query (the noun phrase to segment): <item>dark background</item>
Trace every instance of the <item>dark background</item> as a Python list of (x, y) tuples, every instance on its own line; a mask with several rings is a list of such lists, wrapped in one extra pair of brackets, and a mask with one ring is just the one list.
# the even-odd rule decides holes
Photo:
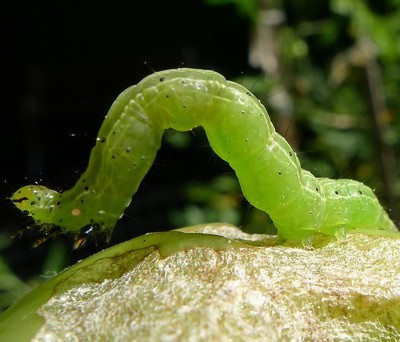
[[(11, 2), (11, 10), (7, 15), (7, 30), (3, 42), (3, 57), (5, 61), (1, 64), (0, 107), (2, 122), (0, 175), (1, 179), (0, 227), (8, 236), (27, 226), (26, 218), (5, 199), (21, 186), (38, 182), (59, 190), (71, 187), (85, 168), (100, 125), (110, 105), (120, 92), (155, 71), (183, 66), (212, 69), (220, 72), (228, 78), (236, 77), (248, 70), (247, 61), (249, 25), (231, 6), (211, 7), (200, 1), (100, 1), (42, 1)], [(112, 241), (117, 242), (147, 231), (156, 231), (170, 228), (164, 216), (169, 208), (180, 205), (183, 199), (179, 192), (174, 190), (188, 178), (206, 178), (222, 171), (230, 172), (225, 163), (214, 157), (201, 135), (190, 134), (194, 148), (177, 153), (167, 146), (162, 148), (152, 169), (132, 202), (132, 207), (119, 225), (130, 225), (131, 231), (126, 232), (118, 226)], [(13, 240), (5, 251), (5, 255), (22, 276), (46, 254), (49, 242), (39, 248), (31, 249), (33, 242), (41, 235), (27, 231)], [(93, 246), (72, 254), (72, 259), (76, 260), (105, 246), (101, 238)], [(70, 237), (67, 248), (73, 245)]]

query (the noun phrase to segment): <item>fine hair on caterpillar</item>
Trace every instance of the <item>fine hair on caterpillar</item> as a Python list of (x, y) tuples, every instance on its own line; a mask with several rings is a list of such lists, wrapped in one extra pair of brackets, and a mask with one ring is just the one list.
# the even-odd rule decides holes
[(253, 206), (269, 214), (277, 229), (279, 238), (308, 242), (317, 233), (340, 236), (346, 232), (360, 231), (372, 234), (393, 234), (397, 230), (371, 189), (360, 182), (344, 179), (317, 178), (308, 171), (302, 169), (297, 155), (285, 139), (276, 132), (265, 108), (253, 94), (241, 85), (228, 81), (220, 74), (207, 70), (182, 68), (162, 71), (151, 75), (122, 92), (112, 105), (99, 131), (96, 143), (91, 152), (87, 169), (72, 188), (62, 193), (38, 185), (28, 185), (16, 191), (10, 198), (18, 208), (29, 213), (37, 224), (54, 224), (66, 232), (80, 232), (83, 227), (95, 227), (100, 231), (110, 231), (121, 217), (151, 165), (159, 148), (164, 130), (172, 128), (178, 131), (187, 131), (200, 125), (204, 128), (211, 147), (219, 157), (228, 162), (237, 175), (244, 195)]

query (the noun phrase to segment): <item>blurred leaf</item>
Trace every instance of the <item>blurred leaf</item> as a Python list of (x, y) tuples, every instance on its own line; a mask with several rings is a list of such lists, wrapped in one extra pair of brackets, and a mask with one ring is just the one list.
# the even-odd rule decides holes
[(238, 13), (254, 22), (257, 20), (258, 13), (259, 7), (259, 1), (257, 0), (205, 0), (207, 4), (214, 6), (228, 5), (231, 4), (235, 6), (238, 12)]

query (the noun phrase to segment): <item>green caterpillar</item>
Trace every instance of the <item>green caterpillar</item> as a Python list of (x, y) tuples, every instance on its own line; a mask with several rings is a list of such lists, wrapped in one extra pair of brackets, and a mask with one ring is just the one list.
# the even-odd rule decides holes
[(94, 228), (101, 230), (111, 230), (123, 213), (153, 162), (165, 129), (170, 128), (180, 131), (186, 131), (198, 126), (203, 126), (213, 150), (235, 170), (245, 196), (252, 205), (268, 213), (276, 226), (279, 238), (306, 241), (312, 238), (316, 232), (335, 235), (354, 230), (370, 233), (382, 231), (393, 232), (397, 230), (371, 189), (362, 183), (351, 180), (335, 180), (314, 177), (309, 171), (302, 170), (296, 154), (285, 139), (275, 131), (266, 110), (259, 100), (241, 85), (228, 81), (221, 75), (212, 71), (182, 68), (154, 73), (123, 92), (112, 105), (100, 129), (96, 144), (91, 152), (88, 167), (73, 188), (62, 193), (37, 185), (28, 185), (15, 192), (11, 199), (18, 208), (29, 213), (37, 224), (49, 224), (61, 227), (66, 232), (89, 232)]

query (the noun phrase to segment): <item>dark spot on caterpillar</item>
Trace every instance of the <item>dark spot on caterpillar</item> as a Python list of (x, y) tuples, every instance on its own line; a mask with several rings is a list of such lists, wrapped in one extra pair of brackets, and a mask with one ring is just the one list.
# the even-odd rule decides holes
[(358, 191), (358, 192), (361, 196), (363, 194), (361, 190)]
[(312, 215), (312, 211), (309, 211), (309, 214)]
[(16, 203), (20, 203), (26, 200), (28, 200), (28, 198), (27, 197), (23, 197), (19, 199), (13, 199), (12, 202)]
[(36, 201), (33, 201), (29, 204), (31, 205), (35, 205), (36, 203)]
[(169, 98), (169, 94), (168, 95), (167, 93), (166, 98)]
[(103, 143), (107, 140), (104, 138), (105, 137), (101, 138), (98, 140), (102, 143)]
[(319, 190), (319, 188), (317, 186), (316, 189), (317, 193)]
[(240, 112), (243, 114), (245, 114), (245, 111), (243, 110)]
[(247, 138), (245, 138), (244, 141), (247, 142), (250, 140)]
[(112, 135), (115, 135), (117, 133), (114, 131), (113, 130)]
[(186, 105), (181, 106), (185, 109), (186, 107)]
[(81, 198), (80, 201), (82, 205), (84, 202), (84, 198)]
[(84, 177), (82, 180), (83, 183), (87, 181), (86, 180)]
[(293, 155), (291, 151), (289, 151), (289, 156), (292, 156)]
[(281, 175), (283, 173), (280, 171), (278, 171), (278, 175)]
[(114, 159), (117, 157), (114, 155), (113, 154), (111, 158)]
[(55, 204), (58, 206), (59, 206), (61, 202), (59, 201)]
[(162, 77), (158, 80), (161, 82), (163, 82), (165, 79), (165, 77)]
[(85, 186), (84, 190), (87, 191), (89, 190), (89, 186)]
[(246, 95), (251, 96), (253, 95), (248, 91), (247, 90)]
[(186, 82), (187, 81), (183, 80), (182, 79), (181, 84), (186, 84)]
[(126, 152), (128, 153), (131, 152), (131, 148), (126, 148)]
[(335, 189), (335, 194), (338, 195), (340, 193), (336, 190)]

